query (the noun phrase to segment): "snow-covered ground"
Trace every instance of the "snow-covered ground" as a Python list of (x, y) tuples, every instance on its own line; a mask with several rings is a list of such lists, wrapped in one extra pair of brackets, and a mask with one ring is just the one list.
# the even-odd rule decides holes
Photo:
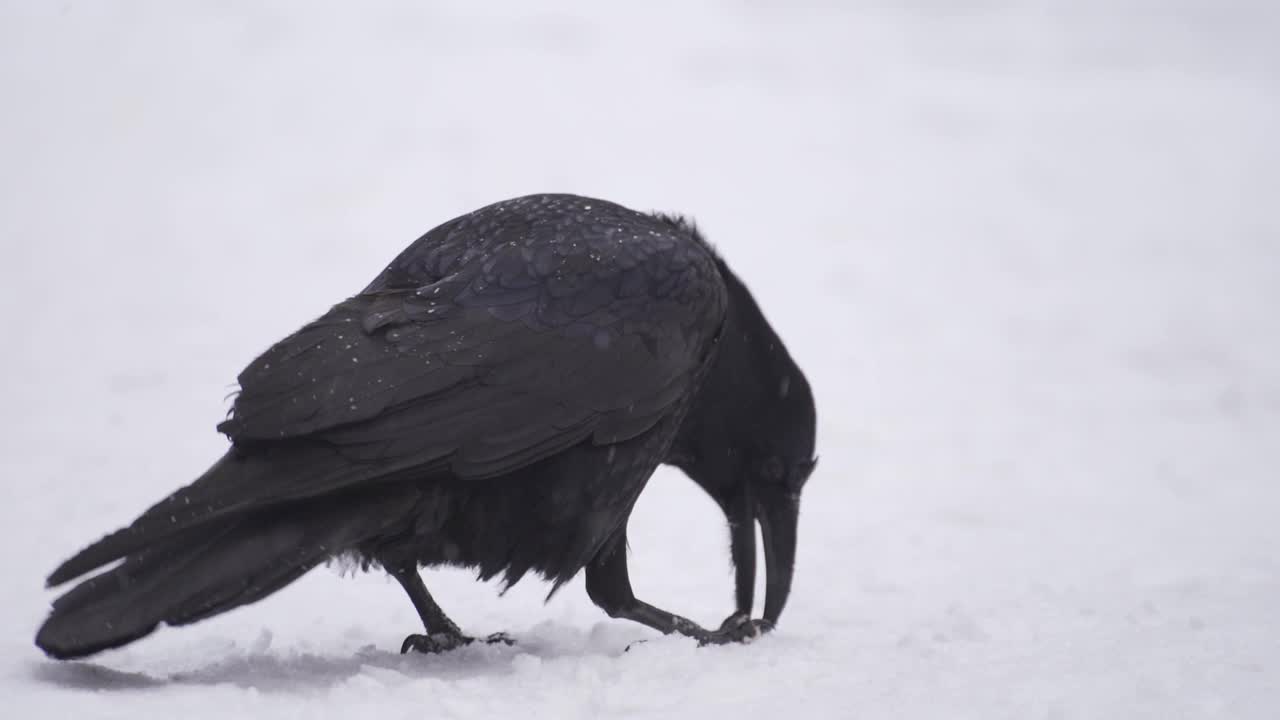
[[(1089, 718), (1272, 718), (1280, 716), (1280, 127), (1280, 13), (1271, 1), (736, 2), (533, 7), (525, 3), (5, 2), (0, 6), (0, 289), (7, 326), (0, 364), (5, 411), (0, 422), (0, 602), (0, 692), (6, 717), (625, 717)], [(237, 371), (265, 346), (367, 282), (402, 246), (436, 223), (496, 199), (535, 191), (571, 191), (693, 215), (752, 287), (813, 382), (819, 404), (821, 463), (805, 496), (796, 589), (778, 632), (751, 646), (702, 649), (602, 615), (575, 582), (544, 607), (545, 586), (530, 578), (503, 597), (463, 572), (425, 571), (431, 589), (467, 629), (512, 632), (520, 643), (426, 659), (395, 653), (417, 619), (395, 584), (322, 568), (262, 603), (77, 664), (48, 662), (30, 643), (48, 601), (41, 579), (55, 563), (202, 470), (225, 446), (214, 430)], [(676, 472), (658, 473), (632, 519), (633, 580), (644, 598), (712, 624), (732, 606), (725, 533), (716, 509)]]

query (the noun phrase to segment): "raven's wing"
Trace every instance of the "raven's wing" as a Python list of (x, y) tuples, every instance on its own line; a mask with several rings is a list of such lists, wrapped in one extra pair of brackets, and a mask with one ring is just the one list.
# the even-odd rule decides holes
[(473, 243), (442, 277), (412, 270), (414, 263), (398, 261), (401, 272), (390, 282), (376, 283), (269, 349), (244, 370), (230, 417), (218, 427), (238, 445), (253, 446), (309, 438), (331, 445), (352, 461), (398, 469), (446, 464), (455, 477), (484, 477), (504, 474), (590, 438), (599, 443), (625, 440), (652, 427), (687, 395), (710, 352), (724, 314), (724, 289), (711, 255), (699, 242), (668, 227), (665, 231), (616, 238), (609, 231), (548, 238), (536, 232), (486, 239), (481, 247)]
[(724, 317), (725, 289), (710, 250), (688, 229), (606, 203), (562, 196), (541, 196), (467, 215), (438, 227), (410, 246), (365, 290), (271, 347), (239, 374), (241, 390), (220, 429), (233, 440), (233, 450), (196, 480), (148, 509), (130, 525), (89, 546), (54, 571), (48, 582), (57, 584), (140, 549), (159, 538), (177, 535), (214, 521), (284, 501), (313, 497), (379, 480), (444, 472), (461, 479), (500, 476), (589, 439), (601, 444), (642, 434), (680, 405), (711, 358)]

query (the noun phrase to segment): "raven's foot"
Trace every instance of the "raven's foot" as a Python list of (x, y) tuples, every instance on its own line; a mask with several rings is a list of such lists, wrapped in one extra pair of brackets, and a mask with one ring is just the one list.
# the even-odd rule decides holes
[(504, 632), (498, 632), (490, 635), (483, 639), (483, 642), (490, 644), (496, 644), (500, 643), (510, 646), (515, 644), (514, 640)]
[[(411, 651), (427, 654), (441, 654), (476, 642), (476, 638), (454, 633), (436, 633), (428, 635), (416, 634), (409, 635), (402, 644), (401, 653), (405, 654)], [(482, 639), (486, 644), (495, 644), (500, 643), (513, 646), (514, 641), (504, 633), (495, 633)]]
[(699, 645), (738, 643), (748, 643), (752, 642), (773, 629), (773, 623), (763, 619), (752, 619), (741, 613), (734, 613), (725, 620), (718, 630), (710, 632), (698, 638)]
[(474, 639), (459, 634), (445, 633), (425, 634), (412, 634), (406, 637), (401, 648), (401, 653), (406, 654), (411, 651), (427, 654), (441, 654), (472, 643)]

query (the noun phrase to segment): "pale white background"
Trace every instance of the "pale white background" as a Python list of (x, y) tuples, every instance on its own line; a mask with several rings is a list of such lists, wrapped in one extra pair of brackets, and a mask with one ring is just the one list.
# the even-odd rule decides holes
[[(572, 717), (1143, 718), (1273, 718), (1280, 714), (1280, 75), (1280, 14), (1275, 3), (1191, 0), (1136, 2), (756, 2), (534, 5), (527, 3), (4, 2), (0, 6), (0, 277), (5, 322), (0, 430), (0, 691), (7, 717)], [(49, 599), (41, 579), (58, 561), (196, 475), (225, 448), (215, 431), (237, 371), (268, 344), (363, 285), (403, 246), (434, 224), (494, 200), (535, 191), (569, 191), (693, 215), (750, 285), (813, 382), (819, 405), (821, 465), (805, 497), (796, 590), (778, 633), (751, 647), (701, 649), (601, 615), (575, 582), (544, 607), (545, 585), (530, 579), (503, 598), (462, 571), (425, 573), (442, 604), (473, 632), (512, 631), (520, 645), (404, 659), (394, 652), (417, 620), (397, 586), (378, 575), (344, 578), (324, 567), (263, 603), (72, 666), (48, 662), (30, 643)], [(633, 577), (643, 598), (714, 623), (732, 606), (724, 527), (713, 506), (676, 472), (655, 476), (632, 521)]]

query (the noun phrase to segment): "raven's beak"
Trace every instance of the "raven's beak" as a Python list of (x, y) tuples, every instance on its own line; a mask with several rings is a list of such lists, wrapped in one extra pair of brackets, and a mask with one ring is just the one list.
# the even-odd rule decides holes
[(792, 583), (796, 546), (799, 504), (799, 495), (779, 492), (762, 498), (758, 506), (758, 515), (762, 530), (767, 577), (763, 618), (771, 623), (776, 623), (786, 603)]
[(755, 536), (756, 516), (756, 504), (747, 491), (743, 491), (725, 509), (730, 526), (731, 538), (731, 555), (735, 573), (735, 595), (737, 614), (750, 618), (753, 605), (756, 576), (756, 540)]

